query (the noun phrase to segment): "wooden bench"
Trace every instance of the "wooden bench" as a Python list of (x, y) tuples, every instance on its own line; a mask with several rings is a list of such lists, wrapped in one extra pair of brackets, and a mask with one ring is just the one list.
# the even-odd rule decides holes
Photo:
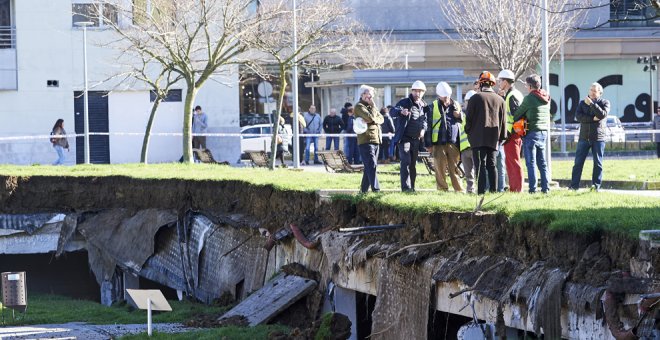
[(353, 165), (349, 163), (345, 156), (343, 152), (339, 150), (333, 151), (318, 151), (317, 153), (321, 158), (324, 165), (325, 165), (326, 171), (330, 172), (345, 173), (350, 173), (361, 172), (365, 166), (361, 165)]
[(435, 172), (434, 159), (430, 154), (429, 152), (422, 152), (418, 153), (418, 158), (421, 159), (430, 175), (435, 175)]
[(265, 151), (247, 150), (248, 151), (244, 151), (244, 152), (249, 158), (253, 167), (269, 167), (269, 158), (266, 152)]
[(198, 160), (202, 163), (217, 164), (229, 165), (229, 163), (225, 161), (226, 162), (217, 162), (214, 158), (210, 150), (208, 149), (193, 149), (193, 152), (197, 160)]

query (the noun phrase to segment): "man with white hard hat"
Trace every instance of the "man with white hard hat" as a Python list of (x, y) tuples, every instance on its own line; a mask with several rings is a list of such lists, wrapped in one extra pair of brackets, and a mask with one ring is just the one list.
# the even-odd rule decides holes
[(460, 104), (451, 99), (452, 90), (448, 83), (444, 82), (439, 82), (436, 87), (436, 91), (437, 99), (432, 102), (429, 110), (431, 113), (427, 118), (427, 125), (429, 128), (425, 136), (425, 146), (434, 158), (435, 172), (437, 189), (441, 191), (448, 191), (448, 187), (445, 174), (447, 168), (454, 192), (463, 192), (458, 166), (460, 159), (460, 152), (459, 148), (460, 138), (460, 129), (462, 121), (461, 110)]
[(401, 100), (390, 111), (391, 117), (398, 117), (395, 130), (396, 131), (392, 143), (398, 144), (400, 161), (400, 168), (401, 188), (403, 192), (411, 191), (415, 191), (416, 166), (419, 149), (427, 129), (427, 116), (429, 113), (429, 106), (422, 100), (423, 96), (426, 91), (426, 86), (422, 81), (418, 80), (411, 85), (411, 93), (408, 97)]
[[(510, 70), (504, 69), (498, 75), (498, 85), (499, 89), (498, 94), (505, 99), (507, 118), (506, 125), (509, 136), (502, 146), (504, 151), (506, 170), (509, 181), (509, 190), (512, 192), (521, 192), (523, 181), (523, 171), (520, 159), (520, 155), (522, 144), (522, 136), (513, 131), (513, 115), (518, 108), (524, 97), (522, 93), (516, 89), (514, 85), (515, 81), (515, 74)], [(499, 172), (499, 161), (498, 163), (498, 174)]]

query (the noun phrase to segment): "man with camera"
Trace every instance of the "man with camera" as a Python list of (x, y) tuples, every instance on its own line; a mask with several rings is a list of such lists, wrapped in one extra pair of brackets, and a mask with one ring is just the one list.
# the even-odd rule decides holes
[(429, 106), (422, 100), (423, 96), (426, 91), (426, 86), (422, 81), (418, 80), (411, 85), (411, 94), (406, 98), (399, 101), (390, 113), (392, 117), (397, 117), (397, 125), (395, 128), (395, 135), (391, 143), (398, 144), (399, 151), (401, 187), (402, 191), (415, 191), (416, 166), (418, 153), (427, 128), (427, 117), (429, 113)]

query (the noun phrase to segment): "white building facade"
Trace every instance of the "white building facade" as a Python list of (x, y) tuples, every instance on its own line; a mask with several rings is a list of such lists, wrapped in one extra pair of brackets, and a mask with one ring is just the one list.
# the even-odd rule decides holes
[[(83, 31), (73, 23), (83, 19), (72, 14), (91, 7), (90, 1), (0, 0), (0, 111), (4, 124), (0, 124), (0, 164), (51, 164), (57, 157), (47, 137), (57, 119), (63, 118), (67, 134), (83, 133), (84, 115), (82, 92), (84, 88), (83, 55)], [(121, 84), (116, 81), (108, 81), (112, 76), (122, 72), (116, 63), (118, 51), (103, 44), (116, 38), (110, 28), (104, 27), (96, 20), (94, 26), (88, 28), (87, 47), (89, 93), (89, 124), (91, 133), (108, 133), (90, 136), (90, 155), (92, 163), (120, 163), (139, 162), (143, 136), (151, 109), (152, 102), (148, 87), (138, 82), (128, 82)], [(166, 101), (161, 104), (155, 120), (152, 132), (159, 135), (152, 136), (148, 156), (149, 163), (178, 161), (182, 154), (182, 133), (185, 84), (177, 84)], [(195, 99), (195, 105), (200, 105), (208, 116), (208, 133), (238, 132), (238, 71), (233, 69), (223, 72), (222, 81), (208, 80)], [(239, 138), (208, 137), (207, 142), (216, 159), (234, 161), (240, 156)], [(69, 138), (70, 149), (66, 164), (83, 163), (83, 137)]]

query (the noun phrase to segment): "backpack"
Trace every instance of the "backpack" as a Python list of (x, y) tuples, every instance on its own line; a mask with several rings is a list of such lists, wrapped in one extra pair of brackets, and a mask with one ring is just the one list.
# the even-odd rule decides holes
[(525, 136), (528, 128), (527, 119), (525, 118), (521, 118), (521, 119), (513, 123), (513, 131), (520, 136)]
[[(52, 138), (51, 136), (50, 141), (52, 144), (56, 144), (58, 139), (56, 138)], [(54, 134), (54, 133), (52, 130), (50, 134), (52, 137)]]

